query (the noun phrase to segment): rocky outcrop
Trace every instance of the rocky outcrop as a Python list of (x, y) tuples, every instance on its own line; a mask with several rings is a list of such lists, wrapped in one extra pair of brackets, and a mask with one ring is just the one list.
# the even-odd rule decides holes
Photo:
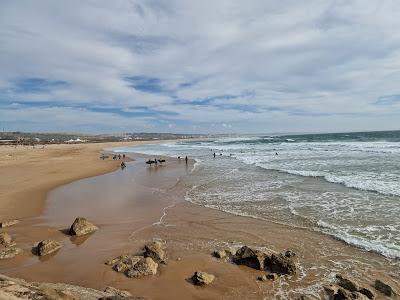
[(196, 272), (195, 272), (191, 279), (192, 279), (193, 283), (196, 285), (202, 286), (211, 284), (214, 281), (215, 277), (213, 274), (211, 274), (204, 272), (198, 271)]
[(40, 242), (39, 242), (36, 248), (36, 251), (37, 255), (42, 256), (47, 255), (54, 252), (58, 251), (62, 246), (60, 243), (52, 240), (44, 240)]
[(22, 253), (22, 249), (15, 247), (5, 247), (7, 248), (0, 249), (0, 260), (3, 259), (5, 259), (12, 258), (21, 253)]
[(267, 254), (261, 251), (245, 246), (243, 246), (238, 250), (233, 258), (233, 262), (240, 265), (245, 265), (251, 268), (253, 268), (259, 270), (264, 270), (265, 266), (264, 264), (266, 257), (267, 259)]
[(125, 273), (126, 276), (131, 278), (135, 278), (143, 276), (151, 275), (155, 275), (157, 273), (158, 265), (152, 258), (148, 257), (142, 257), (137, 263), (133, 265), (133, 267), (128, 269)]
[(166, 258), (165, 243), (164, 243), (160, 241), (154, 241), (145, 245), (144, 250), (144, 257), (148, 257), (152, 258), (155, 262), (160, 263), (166, 263)]
[(266, 258), (265, 265), (269, 268), (271, 272), (279, 274), (292, 275), (296, 274), (297, 270), (297, 267), (293, 259), (289, 257), (285, 256), (281, 254), (275, 255), (277, 254), (273, 254)]
[(227, 257), (227, 254), (225, 250), (216, 250), (213, 252), (213, 256), (217, 258), (222, 259)]
[(0, 235), (0, 246), (4, 247), (8, 247), (15, 246), (15, 243), (12, 238), (9, 234), (5, 232), (1, 232)]
[(329, 297), (329, 299), (336, 300), (352, 300), (356, 299), (363, 300), (368, 300), (367, 296), (359, 292), (352, 292), (345, 289), (344, 288), (333, 284), (328, 286), (324, 286), (324, 288)]
[(368, 299), (372, 299), (371, 300), (376, 298), (376, 294), (371, 290), (368, 288), (363, 287), (363, 288), (360, 289), (359, 292), (365, 295)]
[(338, 283), (338, 285), (347, 290), (351, 292), (356, 292), (360, 290), (360, 287), (358, 283), (351, 279), (347, 278), (340, 274), (337, 274), (336, 276)]
[(376, 290), (384, 294), (389, 297), (393, 297), (397, 295), (397, 294), (393, 288), (389, 284), (378, 279), (377, 279), (374, 286)]
[(1, 228), (9, 227), (15, 225), (19, 223), (19, 220), (5, 220), (7, 221), (0, 222), (0, 228)]
[(93, 224), (86, 219), (81, 217), (77, 217), (71, 226), (69, 231), (70, 235), (81, 236), (91, 233), (99, 229), (98, 228), (98, 227)]

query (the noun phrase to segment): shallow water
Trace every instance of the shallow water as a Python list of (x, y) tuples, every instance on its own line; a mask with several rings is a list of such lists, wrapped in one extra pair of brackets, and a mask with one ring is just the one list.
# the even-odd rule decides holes
[(138, 146), (124, 150), (156, 155), (187, 156), (197, 159), (196, 171), (185, 178), (186, 184), (192, 187), (186, 196), (187, 200), (209, 207), (241, 215), (263, 218), (277, 222), (311, 228), (334, 236), (350, 244), (380, 253), (388, 257), (396, 259), (400, 258), (400, 150), (400, 132), (374, 132), (370, 133), (355, 133), (316, 135), (240, 137), (210, 141), (196, 141)]

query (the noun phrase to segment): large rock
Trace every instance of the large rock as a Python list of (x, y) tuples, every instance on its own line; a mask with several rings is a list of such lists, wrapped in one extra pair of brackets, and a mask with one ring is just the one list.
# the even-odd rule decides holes
[(294, 275), (297, 271), (297, 267), (293, 259), (289, 257), (287, 257), (281, 254), (275, 255), (277, 254), (272, 254), (272, 255), (266, 258), (265, 263), (266, 267), (268, 267), (271, 271), (272, 272), (279, 274)]
[(111, 265), (114, 271), (123, 273), (127, 271), (129, 269), (133, 268), (133, 266), (143, 258), (142, 256), (128, 255), (122, 255), (106, 262), (107, 265)]
[(389, 297), (392, 297), (396, 295), (396, 293), (395, 291), (389, 284), (382, 281), (378, 279), (375, 282), (375, 286), (374, 284), (375, 289)]
[(14, 247), (7, 247), (3, 249), (0, 249), (0, 260), (3, 259), (5, 259), (12, 258), (21, 253), (22, 253), (22, 249)]
[(98, 230), (98, 227), (93, 224), (86, 219), (81, 217), (77, 217), (71, 226), (69, 231), (70, 235), (82, 236), (95, 231)]
[(107, 293), (88, 288), (66, 284), (42, 283), (30, 283), (21, 279), (11, 278), (0, 274), (0, 299), (14, 300), (29, 299), (53, 300), (57, 299), (64, 300), (95, 300), (109, 295)]
[(244, 246), (237, 250), (237, 251), (233, 259), (233, 260), (236, 264), (243, 265), (259, 270), (264, 270), (264, 262), (267, 256), (267, 254), (261, 251), (253, 249), (249, 247), (245, 246)]
[(40, 242), (39, 242), (36, 248), (37, 255), (42, 256), (47, 255), (56, 251), (60, 249), (62, 246), (60, 243), (52, 240), (44, 240)]
[(8, 233), (2, 232), (0, 234), (0, 245), (4, 247), (10, 247), (15, 245), (15, 243), (12, 238)]
[(371, 290), (367, 288), (364, 287), (362, 288), (357, 292), (359, 292), (363, 294), (369, 298), (370, 300), (371, 298), (371, 300), (376, 298), (376, 294)]
[(142, 257), (137, 263), (133, 265), (133, 267), (125, 271), (125, 275), (128, 277), (133, 278), (150, 275), (154, 275), (157, 273), (158, 265), (152, 258), (148, 257)]
[(213, 252), (213, 256), (217, 258), (222, 259), (227, 257), (227, 254), (225, 250), (216, 250)]
[(191, 279), (195, 285), (199, 285), (202, 286), (207, 285), (213, 282), (215, 278), (216, 277), (212, 274), (211, 274), (204, 272), (198, 271), (196, 272), (195, 272)]
[(159, 241), (155, 241), (148, 243), (144, 248), (144, 257), (148, 257), (152, 258), (155, 262), (160, 263), (164, 263), (166, 262), (166, 258), (165, 245), (163, 242)]
[(0, 222), (0, 228), (1, 228), (9, 227), (15, 225), (19, 223), (19, 220), (5, 220), (7, 221)]
[(347, 290), (351, 292), (356, 292), (360, 290), (360, 287), (358, 283), (351, 279), (347, 278), (340, 274), (336, 274), (336, 277), (338, 281), (338, 285)]
[(332, 285), (324, 286), (325, 291), (328, 295), (329, 299), (334, 300), (352, 300), (356, 299), (361, 300), (368, 300), (367, 296), (359, 292), (351, 292), (337, 285), (336, 285), (330, 284)]

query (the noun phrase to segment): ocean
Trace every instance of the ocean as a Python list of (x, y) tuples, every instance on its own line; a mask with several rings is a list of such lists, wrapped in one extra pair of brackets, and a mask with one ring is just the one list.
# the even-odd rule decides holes
[(317, 230), (365, 250), (377, 252), (391, 259), (400, 259), (400, 131), (388, 131), (386, 132), (373, 132), (291, 135), (269, 135), (247, 136), (199, 141), (183, 141), (121, 148), (115, 151), (128, 151), (153, 155), (178, 156), (191, 158), (196, 160), (195, 168), (191, 174), (182, 179), (189, 189), (185, 199), (197, 204), (235, 214)]

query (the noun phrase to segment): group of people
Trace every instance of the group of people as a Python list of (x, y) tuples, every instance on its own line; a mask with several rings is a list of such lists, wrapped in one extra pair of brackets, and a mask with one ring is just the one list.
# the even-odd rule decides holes
[(146, 161), (146, 165), (147, 164), (151, 166), (153, 164), (157, 165), (158, 163), (161, 164), (165, 162), (165, 159), (158, 159), (156, 158), (153, 160), (150, 159)]
[(119, 155), (114, 155), (113, 158), (113, 160), (121, 160), (121, 157), (124, 159), (125, 159), (125, 154), (124, 154), (121, 156), (121, 154), (117, 154)]

